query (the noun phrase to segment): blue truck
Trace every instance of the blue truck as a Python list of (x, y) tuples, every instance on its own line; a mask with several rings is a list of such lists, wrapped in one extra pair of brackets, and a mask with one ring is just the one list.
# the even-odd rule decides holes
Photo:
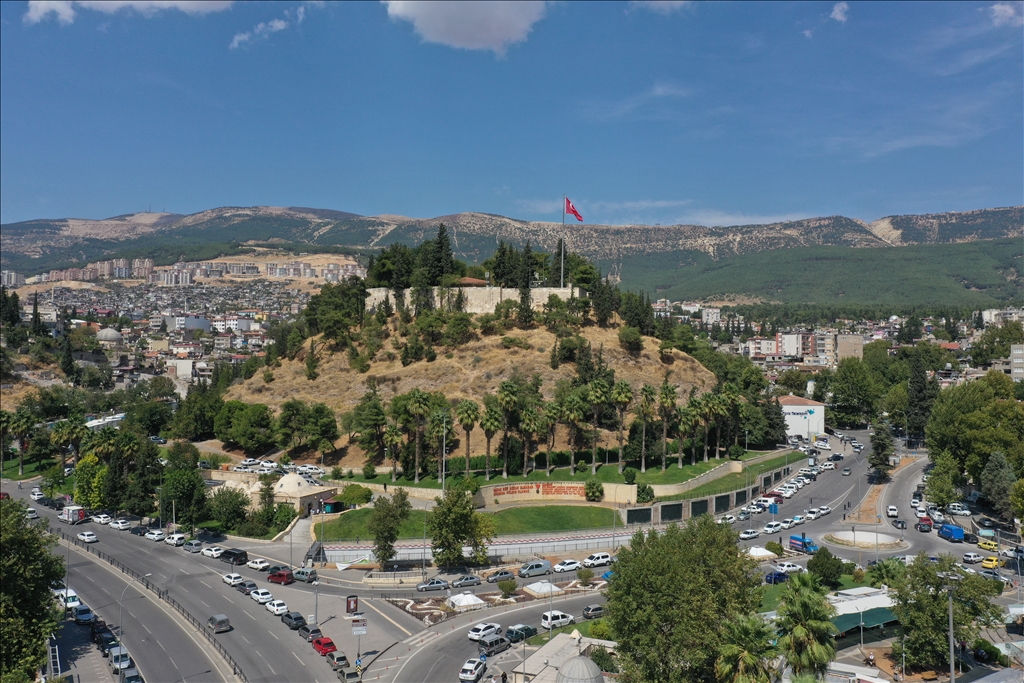
[(813, 554), (817, 552), (819, 548), (810, 537), (806, 537), (805, 535), (794, 535), (790, 537), (790, 549), (795, 551)]
[(950, 524), (943, 524), (940, 528), (937, 534), (939, 537), (955, 543), (959, 543), (964, 541), (964, 529), (956, 525)]

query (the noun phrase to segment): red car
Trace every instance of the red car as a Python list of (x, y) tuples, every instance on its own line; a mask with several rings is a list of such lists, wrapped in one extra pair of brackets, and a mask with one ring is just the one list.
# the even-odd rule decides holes
[(280, 571), (272, 573), (268, 575), (268, 581), (271, 583), (277, 583), (283, 585), (293, 584), (295, 580), (293, 574), (289, 569), (285, 571)]
[(312, 641), (312, 645), (315, 651), (324, 656), (331, 652), (336, 652), (337, 648), (331, 638), (324, 637), (315, 639)]

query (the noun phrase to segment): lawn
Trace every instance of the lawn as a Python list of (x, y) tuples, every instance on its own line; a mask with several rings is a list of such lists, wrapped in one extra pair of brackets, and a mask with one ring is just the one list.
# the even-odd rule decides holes
[(22, 480), (32, 478), (40, 475), (55, 464), (55, 460), (31, 461), (26, 460), (24, 466), (24, 475), (18, 475), (18, 460), (15, 456), (15, 458), (3, 462), (2, 473), (2, 477), (13, 480)]
[(756, 464), (739, 473), (731, 473), (701, 485), (681, 494), (659, 498), (660, 501), (694, 499), (741, 489), (748, 485), (753, 486), (758, 483), (757, 479), (759, 475), (779, 468), (789, 464), (799, 463), (800, 459), (792, 454), (788, 454)]
[[(674, 484), (688, 481), (727, 461), (699, 462), (692, 466), (684, 458), (684, 467), (680, 469), (674, 456), (670, 455), (668, 466), (665, 472), (660, 471), (660, 455), (656, 458), (652, 456), (648, 461), (648, 471), (644, 473), (637, 473), (637, 483), (654, 484)], [(591, 476), (589, 466), (584, 473), (574, 473), (567, 467), (553, 469), (550, 476), (543, 470), (532, 471), (526, 479), (521, 475), (509, 475), (507, 480), (502, 480), (500, 465), (496, 470), (492, 470), (490, 482), (485, 481), (483, 470), (475, 473), (477, 480), (481, 485), (520, 481), (585, 481)], [(603, 483), (625, 483), (623, 475), (619, 473), (617, 464), (613, 463), (608, 465), (598, 464), (596, 477)], [(365, 479), (358, 471), (350, 478), (336, 480), (342, 487), (346, 482), (357, 483), (392, 484), (390, 471), (378, 470), (377, 476), (372, 479)], [(394, 485), (428, 489), (440, 489), (441, 485), (436, 477), (423, 477), (419, 483), (415, 483), (400, 476)], [(446, 476), (446, 487), (463, 478), (461, 473)]]
[[(583, 637), (589, 637), (592, 625), (603, 621), (601, 618), (592, 620), (582, 620), (577, 623), (551, 630), (551, 637), (563, 633), (570, 633), (574, 630), (578, 630)], [(547, 631), (543, 631), (528, 639), (527, 643), (532, 646), (542, 646), (548, 641), (549, 636)]]
[[(783, 589), (785, 588), (785, 584), (765, 584), (762, 596), (762, 602), (760, 608), (760, 612), (769, 612), (777, 609)], [(854, 587), (868, 585), (868, 581), (856, 582), (851, 574), (842, 574), (840, 582), (839, 590), (845, 590)]]
[[(545, 532), (612, 527), (615, 512), (611, 509), (593, 506), (533, 506), (510, 508), (491, 514), (498, 534)], [(324, 537), (330, 540), (355, 539), (368, 540), (373, 538), (368, 526), (372, 510), (368, 508), (346, 512), (338, 518), (324, 524)], [(423, 538), (425, 511), (413, 509), (398, 533), (400, 539)], [(321, 533), (321, 526), (314, 517), (314, 530), (318, 538)]]

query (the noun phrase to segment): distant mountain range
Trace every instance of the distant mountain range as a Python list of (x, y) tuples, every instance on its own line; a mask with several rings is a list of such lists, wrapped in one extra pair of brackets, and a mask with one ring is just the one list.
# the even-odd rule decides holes
[[(543, 250), (553, 250), (559, 237), (565, 235), (571, 249), (591, 258), (626, 284), (642, 282), (659, 290), (674, 289), (678, 279), (667, 272), (665, 282), (650, 282), (651, 273), (630, 272), (658, 263), (660, 271), (678, 270), (766, 252), (821, 247), (886, 249), (924, 245), (950, 245), (1017, 238), (1024, 236), (1024, 206), (960, 212), (885, 217), (870, 223), (840, 215), (766, 224), (719, 227), (692, 225), (619, 225), (567, 224), (527, 221), (484, 213), (469, 212), (423, 219), (392, 215), (363, 216), (341, 211), (300, 207), (222, 207), (188, 215), (144, 212), (99, 220), (77, 219), (43, 219), (0, 225), (0, 259), (5, 267), (28, 273), (119, 255), (152, 255), (166, 262), (185, 254), (185, 246), (232, 247), (257, 242), (280, 242), (318, 247), (372, 249), (396, 242), (414, 244), (434, 235), (440, 222), (448, 226), (457, 257), (477, 263), (491, 255), (499, 239), (520, 246), (528, 241)], [(1002, 276), (1008, 284), (1020, 283), (1019, 259)]]

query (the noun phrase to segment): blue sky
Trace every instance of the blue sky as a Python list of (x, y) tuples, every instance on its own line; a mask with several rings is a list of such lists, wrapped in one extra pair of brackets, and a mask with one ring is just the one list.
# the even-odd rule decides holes
[(936, 212), (1022, 204), (1024, 188), (1024, 9), (1020, 2), (528, 3), (367, 3), (179, 2), (0, 2), (0, 218), (4, 223), (42, 217), (100, 218), (152, 208), (185, 214), (224, 205), (294, 205), (424, 217), (475, 210), (534, 220), (560, 220), (560, 196), (567, 193), (589, 223), (696, 223), (722, 225), (837, 213), (870, 221), (891, 214)]

